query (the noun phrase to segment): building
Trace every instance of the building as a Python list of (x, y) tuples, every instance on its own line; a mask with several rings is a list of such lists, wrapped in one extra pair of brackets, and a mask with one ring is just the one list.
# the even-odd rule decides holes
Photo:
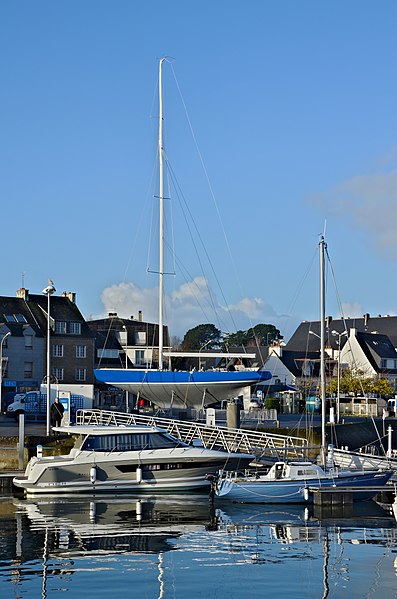
[[(106, 367), (147, 368), (156, 368), (158, 364), (158, 324), (144, 322), (142, 318), (142, 312), (139, 310), (137, 319), (132, 316), (128, 319), (119, 317), (116, 312), (109, 312), (107, 318), (87, 321), (87, 325), (96, 335), (96, 353), (95, 360), (96, 368)], [(168, 329), (165, 325), (163, 330), (164, 350), (170, 349), (169, 342)]]
[[(144, 322), (142, 318), (142, 311), (138, 311), (138, 318), (120, 318), (116, 312), (109, 312), (107, 318), (87, 321), (87, 325), (95, 336), (95, 368), (156, 368), (158, 364), (158, 324)], [(128, 411), (134, 408), (136, 398), (131, 394), (127, 394), (118, 388), (96, 382), (95, 406), (104, 409), (120, 409)], [(168, 327), (164, 326), (163, 335), (165, 349), (169, 349)]]
[[(30, 294), (27, 289), (22, 288), (17, 291), (16, 297), (0, 297), (0, 344), (2, 340), (2, 393), (13, 392), (22, 392), (39, 388), (45, 381), (46, 376), (47, 340), (47, 296), (39, 294)], [(52, 295), (50, 301), (50, 359), (52, 383), (72, 392), (92, 397), (94, 380), (93, 372), (94, 360), (95, 335), (87, 325), (76, 304), (75, 293), (63, 292), (60, 296)]]

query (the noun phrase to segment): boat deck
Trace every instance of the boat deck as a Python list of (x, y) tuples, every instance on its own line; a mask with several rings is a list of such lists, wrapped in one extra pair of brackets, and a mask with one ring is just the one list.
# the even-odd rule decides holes
[(241, 452), (253, 454), (259, 460), (307, 459), (309, 450), (314, 448), (309, 447), (307, 439), (280, 434), (212, 426), (203, 423), (170, 419), (154, 415), (132, 414), (120, 412), (97, 410), (78, 410), (76, 416), (76, 424), (81, 425), (121, 426), (136, 425), (155, 426), (161, 428), (181, 440), (189, 444), (200, 445), (209, 449), (222, 449), (229, 452)]

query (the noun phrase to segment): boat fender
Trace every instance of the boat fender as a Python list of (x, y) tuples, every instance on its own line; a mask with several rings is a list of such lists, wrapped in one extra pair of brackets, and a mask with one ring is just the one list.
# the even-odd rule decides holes
[(141, 483), (142, 479), (142, 468), (138, 466), (136, 469), (136, 480), (138, 484)]
[(305, 501), (308, 501), (309, 499), (309, 490), (306, 486), (303, 490), (303, 494)]
[(97, 475), (97, 470), (95, 466), (92, 466), (90, 469), (90, 481), (93, 485), (96, 481)]
[(136, 503), (136, 519), (137, 521), (141, 521), (142, 519), (142, 505), (140, 500), (139, 499)]

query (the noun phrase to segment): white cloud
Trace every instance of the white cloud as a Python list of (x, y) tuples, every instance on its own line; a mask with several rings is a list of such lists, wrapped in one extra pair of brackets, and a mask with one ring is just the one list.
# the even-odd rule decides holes
[(342, 303), (340, 318), (342, 317), (347, 318), (355, 318), (362, 317), (364, 313), (364, 311), (361, 305), (357, 302), (352, 302), (354, 303)]
[(360, 175), (341, 183), (326, 193), (318, 194), (311, 199), (313, 203), (335, 216), (344, 220), (348, 219), (355, 228), (365, 231), (373, 238), (375, 246), (382, 251), (391, 252), (395, 249), (394, 256), (397, 260), (397, 237), (395, 233), (395, 221), (397, 217), (397, 168), (388, 172), (379, 172), (367, 175)]
[[(253, 298), (245, 297), (233, 305), (227, 306), (221, 304), (204, 277), (197, 277), (192, 281), (181, 285), (165, 297), (165, 321), (168, 325), (170, 334), (182, 337), (187, 330), (200, 324), (210, 322), (214, 324), (224, 332), (230, 332), (240, 329), (246, 329), (256, 324), (263, 322), (274, 324), (281, 329), (281, 324), (286, 324), (287, 317), (277, 315), (274, 309), (262, 298)], [(141, 288), (132, 283), (119, 283), (105, 288), (100, 296), (104, 306), (104, 311), (98, 318), (105, 316), (109, 312), (116, 312), (120, 317), (127, 318), (132, 316), (137, 317), (138, 311), (142, 309), (143, 321), (158, 322), (158, 288)]]

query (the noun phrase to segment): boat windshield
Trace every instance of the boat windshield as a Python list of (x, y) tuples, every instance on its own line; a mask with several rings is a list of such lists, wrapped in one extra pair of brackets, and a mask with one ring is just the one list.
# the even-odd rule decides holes
[(107, 452), (114, 451), (137, 451), (153, 449), (171, 449), (179, 445), (185, 445), (176, 439), (162, 432), (155, 432), (151, 433), (128, 433), (118, 434), (96, 435), (88, 435), (85, 440), (82, 446), (81, 450), (91, 450)]

